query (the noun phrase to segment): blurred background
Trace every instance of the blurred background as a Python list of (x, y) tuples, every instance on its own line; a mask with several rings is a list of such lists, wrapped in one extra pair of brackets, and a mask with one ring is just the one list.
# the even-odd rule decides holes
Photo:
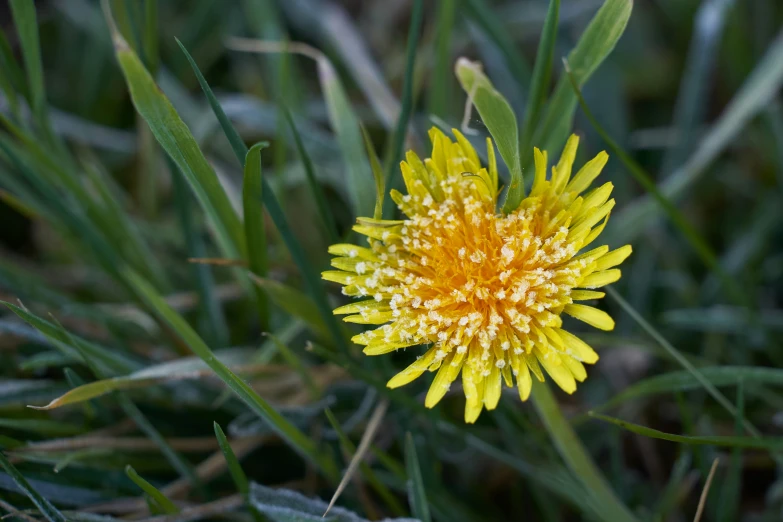
[[(513, 389), (472, 428), (462, 422), (464, 399), (456, 389), (432, 412), (420, 408), (431, 375), (392, 393), (383, 420), (376, 419), (386, 380), (411, 358), (401, 353), (383, 362), (335, 349), (286, 234), (261, 215), (267, 269), (258, 288), (243, 274), (242, 259), (230, 261), (190, 180), (169, 158), (133, 104), (100, 3), (88, 0), (29, 1), (0, 2), (0, 299), (13, 305), (0, 309), (0, 445), (13, 468), (70, 520), (147, 519), (316, 520), (324, 510), (312, 497), (328, 501), (369, 425), (375, 444), (336, 504), (357, 513), (335, 512), (333, 521), (423, 516), (415, 496), (423, 491), (434, 521), (601, 520), (600, 498), (576, 479), (530, 403), (522, 404)], [(692, 228), (672, 222), (577, 106), (572, 130), (582, 137), (577, 164), (606, 149), (611, 158), (601, 178), (614, 183), (617, 206), (604, 237), (611, 246), (632, 243), (634, 251), (605, 306), (617, 321), (615, 332), (583, 334), (602, 356), (574, 396), (555, 392), (563, 413), (617, 497), (640, 520), (694, 520), (711, 467), (717, 459), (701, 520), (783, 521), (783, 344), (783, 109), (783, 3), (776, 0), (643, 0), (631, 1), (561, 0), (547, 97), (563, 79), (562, 57), (569, 56), (600, 8), (631, 15), (613, 50), (583, 85), (584, 100), (602, 128), (658, 186)], [(328, 268), (327, 247), (374, 207), (372, 172), (356, 121), (361, 122), (385, 168), (395, 163), (394, 138), (401, 107), (411, 111), (405, 146), (427, 157), (429, 126), (476, 128), (478, 144), (487, 133), (477, 113), (464, 120), (466, 98), (452, 70), (460, 55), (477, 61), (523, 121), (549, 2), (534, 0), (425, 0), (418, 18), (411, 0), (234, 0), (110, 0), (118, 29), (186, 124), (225, 194), (225, 208), (248, 218), (242, 166), (176, 38), (189, 53), (246, 146), (266, 140), (260, 169), (315, 272)], [(119, 266), (131, 266), (213, 351), (337, 467), (329, 475), (280, 433), (282, 424), (259, 416), (239, 400), (191, 353), (192, 345), (126, 277)], [(213, 420), (222, 426), (250, 482), (300, 492), (306, 497), (281, 497), (278, 489), (253, 488), (245, 509), (213, 430)], [(0, 472), (0, 507), (16, 521), (57, 517), (37, 511), (9, 468)], [(337, 84), (309, 55), (241, 52), (235, 36), (279, 43), (306, 43), (332, 64)], [(128, 375), (66, 405), (44, 412), (31, 410), (89, 382)], [(590, 410), (658, 431), (641, 433), (586, 415)], [(334, 285), (324, 285), (333, 304), (345, 302)], [(662, 440), (661, 432), (697, 439)]]

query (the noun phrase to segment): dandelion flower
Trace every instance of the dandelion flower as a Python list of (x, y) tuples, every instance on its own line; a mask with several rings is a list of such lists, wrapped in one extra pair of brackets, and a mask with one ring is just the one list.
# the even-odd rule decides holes
[(381, 326), (353, 337), (367, 355), (379, 355), (415, 345), (428, 345), (424, 353), (387, 383), (392, 389), (411, 382), (428, 370), (436, 373), (425, 400), (426, 407), (435, 407), (461, 372), (466, 403), (465, 422), (474, 423), (483, 409), (494, 410), (500, 398), (502, 385), (516, 386), (523, 401), (529, 398), (533, 377), (543, 382), (545, 372), (568, 394), (587, 376), (583, 363), (594, 364), (599, 356), (586, 342), (562, 328), (564, 313), (601, 330), (613, 330), (614, 322), (606, 312), (578, 302), (601, 298), (605, 294), (594, 290), (619, 280), (621, 271), (616, 268), (631, 252), (630, 245), (611, 251), (606, 245), (586, 250), (602, 232), (614, 203), (611, 183), (588, 190), (609, 159), (603, 151), (571, 177), (579, 137), (571, 136), (558, 163), (547, 180), (547, 153), (535, 149), (535, 175), (531, 192), (512, 213), (497, 213), (498, 173), (492, 141), (487, 139), (488, 168), (482, 167), (474, 147), (455, 129), (455, 142), (437, 129), (430, 130), (432, 156), (423, 161), (410, 151), (400, 166), (408, 194), (392, 191), (391, 197), (407, 218), (403, 220), (380, 220), (360, 218), (353, 230), (368, 237), (369, 248), (340, 243), (329, 248), (335, 270), (322, 273), (324, 279), (343, 284), (343, 294), (364, 299), (336, 309), (334, 314), (347, 314), (346, 322)]

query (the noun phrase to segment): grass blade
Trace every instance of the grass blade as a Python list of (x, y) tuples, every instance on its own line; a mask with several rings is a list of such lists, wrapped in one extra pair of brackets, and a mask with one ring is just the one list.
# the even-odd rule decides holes
[[(301, 272), (306, 285), (314, 301), (321, 316), (336, 344), (343, 352), (347, 353), (348, 348), (339, 323), (333, 314), (319, 275), (313, 268), (299, 241), (295, 236), (275, 195), (265, 178), (261, 177), (263, 203), (295, 262)], [(247, 148), (214, 96), (208, 84), (205, 79), (201, 85), (213, 111), (220, 123), (223, 131), (231, 144), (239, 162), (243, 164), (247, 153)], [(192, 62), (194, 71), (198, 71), (197, 65)], [(203, 75), (199, 71), (196, 76), (203, 79)]]
[(546, 98), (546, 92), (550, 82), (552, 63), (559, 19), (560, 0), (550, 0), (549, 6), (538, 48), (529, 94), (522, 124), (520, 147), (522, 151), (531, 150), (533, 146), (531, 142), (533, 134)]
[[(731, 453), (729, 464), (720, 497), (719, 506), (715, 512), (719, 515), (717, 517), (718, 522), (730, 522), (739, 518), (738, 510), (741, 496), (742, 478), (742, 469), (743, 465), (741, 448), (734, 448)], [(741, 416), (744, 416), (744, 384), (741, 380), (737, 388), (736, 407)], [(735, 422), (735, 436), (741, 436), (743, 429), (741, 423)]]
[(142, 46), (147, 65), (150, 72), (154, 77), (157, 73), (159, 64), (158, 25), (158, 4), (157, 0), (144, 0), (144, 30), (142, 40)]
[(296, 289), (274, 280), (260, 278), (252, 274), (251, 279), (259, 288), (263, 289), (266, 294), (275, 305), (279, 307), (287, 313), (302, 320), (315, 332), (324, 337), (329, 338), (329, 329), (322, 319), (317, 306), (308, 296)]
[(0, 465), (22, 491), (32, 502), (46, 519), (51, 522), (67, 522), (65, 516), (35, 490), (31, 486), (21, 473), (10, 463), (4, 454), (0, 450)]
[(769, 450), (774, 452), (783, 449), (783, 441), (779, 438), (774, 438), (727, 436), (687, 436), (668, 433), (632, 423), (619, 419), (591, 412), (590, 416), (596, 419), (613, 424), (632, 432), (647, 437), (692, 445), (709, 445), (723, 447)]
[(385, 183), (384, 174), (378, 157), (368, 132), (364, 126), (361, 126), (365, 146), (370, 162), (372, 172), (375, 180), (376, 190), (376, 201), (373, 215), (374, 219), (382, 219), (385, 194)]
[[(259, 143), (250, 148), (245, 155), (242, 196), (243, 202), (244, 225), (245, 239), (247, 247), (249, 269), (252, 273), (261, 278), (266, 277), (268, 269), (266, 228), (264, 221), (263, 206), (258, 204), (263, 197), (263, 187), (260, 151), (268, 145), (264, 143)], [(269, 329), (270, 321), (269, 317), (270, 313), (268, 300), (266, 294), (256, 285), (256, 297), (259, 315), (260, 326), (263, 332)]]
[(158, 506), (164, 514), (174, 514), (180, 511), (175, 504), (156, 488), (137, 473), (132, 466), (127, 465), (125, 469), (126, 474), (142, 491), (148, 495), (154, 505)]
[(516, 210), (522, 200), (525, 191), (522, 168), (521, 169), (517, 121), (513, 110), (502, 94), (495, 90), (491, 82), (482, 71), (479, 63), (471, 62), (464, 58), (459, 58), (456, 64), (456, 73), (462, 87), (468, 96), (470, 101), (477, 109), (485, 125), (494, 139), (494, 143), (511, 174), (511, 179), (502, 210), (506, 213)]
[(439, 0), (436, 17), (435, 42), (435, 63), (432, 70), (431, 79), (430, 95), (428, 101), (428, 109), (429, 113), (441, 118), (445, 118), (450, 105), (452, 85), (451, 72), (451, 59), (450, 48), (452, 33), (454, 25), (457, 0)]
[(405, 460), (408, 479), (407, 485), (409, 502), (413, 516), (423, 522), (431, 522), (431, 517), (418, 459), (414, 439), (409, 431), (405, 437)]
[(37, 17), (34, 2), (27, 0), (9, 0), (14, 22), (20, 40), (22, 55), (26, 72), (31, 106), (37, 121), (45, 130), (48, 125), (48, 117), (44, 81), (44, 76), (41, 58)]
[[(414, 103), (413, 83), (417, 49), (421, 30), (423, 13), (423, 0), (414, 0), (408, 34), (405, 69), (399, 115), (391, 139), (385, 160), (386, 168), (385, 185), (395, 189), (402, 186), (402, 175), (393, 176), (398, 168), (398, 162), (403, 152), (404, 143)], [(389, 197), (387, 207), (388, 217), (392, 217), (391, 211), (394, 207)], [(358, 214), (362, 216), (369, 214)]]
[(730, 296), (742, 305), (750, 306), (750, 300), (734, 280), (725, 272), (711, 248), (698, 232), (687, 220), (684, 216), (662, 193), (657, 187), (651, 176), (613, 140), (598, 122), (587, 105), (581, 93), (576, 79), (570, 69), (570, 64), (565, 62), (566, 75), (569, 79), (574, 93), (584, 113), (595, 129), (612, 151), (619, 158), (634, 177), (653, 197), (704, 263), (720, 279)]
[(710, 382), (672, 345), (626, 301), (612, 287), (607, 287), (607, 292), (623, 309), (627, 313), (659, 344), (682, 366), (688, 370), (691, 374), (720, 405), (735, 418), (741, 418), (744, 426), (747, 432), (751, 434), (755, 437), (760, 437), (760, 433), (748, 420), (741, 417), (739, 412), (734, 407), (728, 399)]
[[(631, 14), (633, 4), (632, 0), (606, 0), (587, 27), (574, 48), (569, 54), (567, 59), (577, 83), (580, 87), (584, 85), (598, 67), (612, 51), (624, 31)], [(542, 122), (532, 142), (544, 150), (553, 151), (560, 150), (571, 129), (577, 103), (577, 99), (566, 75), (559, 78), (554, 92), (542, 117)], [(522, 166), (527, 167), (532, 161), (532, 149), (522, 150), (523, 158)]]
[(294, 121), (289, 109), (283, 105), (282, 112), (294, 138), (296, 147), (304, 168), (305, 172), (321, 221), (329, 236), (330, 244), (338, 243), (340, 239), (337, 229), (336, 222), (328, 206), (323, 192), (315, 174), (315, 168), (310, 156), (305, 147), (300, 134), (297, 129)]
[(4, 33), (0, 30), (0, 69), (3, 73), (0, 77), (0, 85), (8, 100), (11, 111), (18, 121), (20, 116), (19, 111), (19, 103), (18, 94), (24, 95), (25, 89), (25, 85), (22, 72), (17, 63), (12, 50)]
[(200, 357), (231, 390), (262, 418), (285, 440), (304, 457), (319, 466), (327, 477), (334, 479), (337, 475), (337, 469), (332, 459), (324, 454), (319, 453), (315, 443), (281, 415), (246, 383), (215, 357), (213, 353), (184, 319), (171, 308), (159, 294), (144, 280), (132, 271), (125, 269), (125, 275), (142, 299), (166, 322), (191, 349), (194, 353)]
[[(111, 28), (116, 55), (128, 85), (134, 105), (149, 126), (158, 141), (186, 178), (214, 228), (217, 241), (226, 258), (239, 258), (245, 250), (244, 238), (241, 223), (214, 171), (207, 161), (190, 131), (169, 101), (159, 88), (136, 54), (128, 45), (116, 29)], [(111, 16), (107, 8), (106, 14), (112, 27)]]
[(636, 521), (635, 517), (617, 497), (581, 443), (567, 419), (563, 415), (557, 402), (546, 383), (540, 382), (534, 379), (533, 383), (532, 400), (537, 411), (558, 451), (572, 472), (594, 499), (602, 520), (623, 521)]
[(237, 488), (237, 491), (246, 497), (249, 492), (249, 482), (240, 464), (223, 431), (218, 423), (214, 421), (213, 425), (216, 437), (221, 450), (225, 457), (230, 474)]
[[(732, 99), (717, 121), (710, 128), (686, 163), (670, 175), (662, 184), (660, 189), (663, 194), (674, 200), (679, 198), (705, 173), (707, 168), (739, 134), (754, 116), (769, 106), (778, 94), (783, 83), (783, 31), (780, 31), (764, 56)], [(657, 214), (654, 203), (648, 196), (628, 205), (614, 222), (623, 222), (623, 228), (616, 231), (618, 237), (625, 241), (639, 235)]]

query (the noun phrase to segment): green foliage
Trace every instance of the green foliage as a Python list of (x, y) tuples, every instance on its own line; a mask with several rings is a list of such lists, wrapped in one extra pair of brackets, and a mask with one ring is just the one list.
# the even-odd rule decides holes
[[(783, 112), (778, 99), (783, 80), (783, 7), (776, 2), (581, 0), (439, 0), (430, 2), (247, 0), (225, 9), (211, 1), (10, 2), (0, 40), (0, 364), (0, 517), (82, 521), (168, 517), (293, 522), (556, 520), (692, 520), (700, 497), (692, 478), (721, 456), (702, 520), (777, 520), (783, 507), (783, 447), (775, 429), (781, 407), (783, 303), (780, 194), (783, 189)], [(500, 185), (508, 189), (501, 213), (516, 209), (531, 181), (533, 146), (547, 150), (552, 160), (572, 131), (581, 137), (577, 166), (606, 146), (610, 159), (600, 179), (613, 182), (617, 208), (601, 238), (614, 247), (631, 242), (634, 250), (604, 305), (618, 323), (612, 333), (578, 332), (602, 357), (570, 398), (537, 382), (528, 403), (505, 392), (498, 407), (468, 427), (463, 422), (464, 394), (458, 380), (434, 410), (422, 403), (430, 372), (401, 389), (387, 389), (387, 380), (423, 353), (417, 346), (380, 357), (366, 357), (350, 339), (364, 327), (340, 322), (331, 311), (351, 301), (319, 277), (329, 267), (328, 245), (353, 242), (355, 218), (403, 218), (387, 194), (401, 183), (398, 162), (407, 148), (428, 158), (427, 129), (457, 127), (461, 121), (485, 165), (484, 138), (489, 134), (501, 158)], [(325, 517), (326, 501), (336, 492), (336, 504)]]

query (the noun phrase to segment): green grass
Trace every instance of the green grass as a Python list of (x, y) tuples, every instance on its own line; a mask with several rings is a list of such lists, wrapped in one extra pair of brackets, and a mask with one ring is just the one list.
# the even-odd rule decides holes
[[(488, 522), (498, 520), (693, 520), (711, 464), (719, 458), (701, 520), (761, 522), (779, 520), (783, 502), (783, 448), (778, 421), (783, 402), (783, 234), (783, 110), (783, 5), (771, 1), (439, 0), (406, 2), (318, 0), (243, 0), (219, 10), (212, 1), (10, 2), (0, 11), (0, 146), (0, 517), (60, 521), (140, 519), (162, 516), (209, 520), (319, 520), (337, 491), (337, 501), (324, 520), (353, 521), (411, 517), (426, 522)], [(538, 383), (525, 404), (513, 389), (474, 425), (465, 425), (460, 381), (433, 411), (423, 405), (430, 374), (394, 391), (384, 385), (421, 350), (368, 358), (349, 339), (361, 330), (330, 313), (348, 300), (318, 275), (329, 268), (328, 245), (355, 241), (355, 217), (399, 217), (387, 191), (403, 186), (397, 163), (408, 148), (429, 157), (428, 128), (461, 128), (468, 95), (474, 104), (466, 133), (486, 162), (485, 136), (495, 141), (505, 211), (514, 208), (532, 182), (533, 146), (547, 149), (552, 162), (571, 131), (582, 137), (576, 166), (606, 148), (611, 158), (600, 179), (614, 183), (617, 206), (602, 238), (614, 248), (630, 242), (634, 250), (602, 305), (618, 323), (613, 332), (578, 331), (602, 356), (572, 396)]]

